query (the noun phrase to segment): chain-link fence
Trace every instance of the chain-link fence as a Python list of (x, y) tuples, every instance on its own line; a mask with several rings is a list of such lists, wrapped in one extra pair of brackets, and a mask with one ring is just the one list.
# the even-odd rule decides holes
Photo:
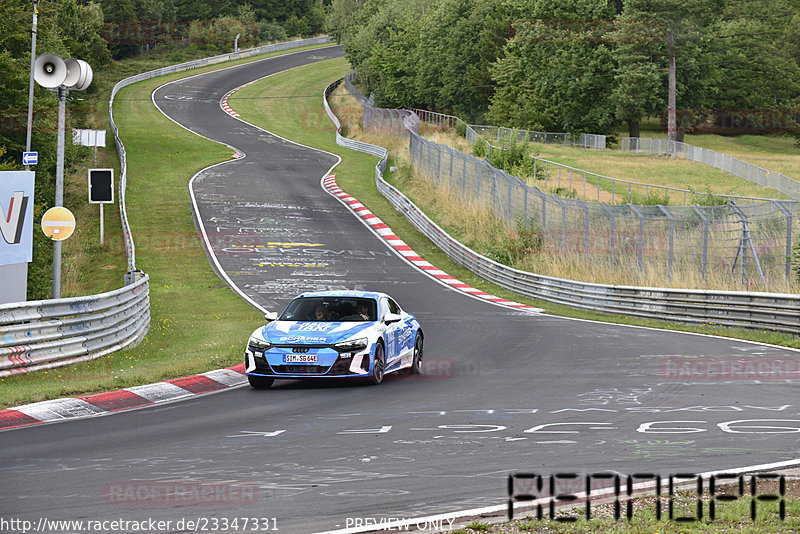
[(532, 142), (544, 144), (559, 144), (569, 146), (578, 146), (586, 148), (606, 149), (606, 136), (599, 134), (590, 134), (582, 133), (578, 134), (566, 133), (544, 132), (485, 125), (470, 125), (475, 132), (485, 139), (492, 139), (521, 143), (527, 143)]
[(792, 179), (781, 173), (768, 170), (738, 159), (726, 154), (680, 142), (676, 142), (665, 139), (624, 137), (620, 147), (622, 152), (630, 152), (653, 155), (668, 155), (679, 157), (711, 166), (727, 172), (746, 180), (781, 192), (793, 199), (800, 200), (800, 182)]
[[(440, 187), (445, 187), (466, 202), (489, 209), (510, 228), (524, 227), (534, 232), (541, 241), (541, 252), (600, 266), (601, 261), (611, 269), (624, 269), (632, 265), (641, 272), (657, 273), (671, 280), (674, 272), (694, 271), (704, 279), (712, 273), (734, 276), (745, 284), (758, 279), (767, 286), (770, 280), (790, 279), (792, 250), (798, 238), (800, 202), (772, 200), (738, 205), (733, 202), (720, 206), (688, 206), (678, 207), (590, 202), (547, 194), (482, 160), (428, 140), (412, 131), (410, 135), (410, 159), (415, 172)], [(366, 108), (364, 126), (366, 131), (407, 132), (402, 121), (413, 114), (408, 111)]]
[[(419, 116), (412, 111), (374, 108), (360, 94), (349, 78), (346, 88), (365, 105), (363, 125), (365, 131), (409, 135), (411, 164), (417, 174), (454, 193), (464, 201), (490, 210), (511, 229), (523, 228), (534, 232), (541, 239), (541, 252), (557, 255), (566, 260), (580, 261), (600, 266), (601, 261), (612, 270), (634, 266), (640, 272), (654, 273), (671, 281), (675, 272), (694, 272), (704, 280), (711, 274), (737, 277), (743, 285), (759, 279), (767, 287), (770, 280), (791, 279), (793, 249), (800, 241), (799, 201), (731, 197), (727, 204), (718, 206), (679, 206), (621, 204), (587, 201), (548, 194), (493, 166), (487, 162), (419, 136)], [(575, 180), (575, 168), (568, 178), (558, 169), (558, 178), (552, 177), (549, 167), (543, 174), (553, 180)], [(424, 118), (449, 126), (445, 115)], [(410, 131), (404, 124), (416, 125)], [(658, 187), (646, 184), (638, 184), (647, 188)]]
[[(456, 262), (482, 277), (508, 289), (530, 297), (559, 303), (578, 308), (664, 320), (672, 320), (695, 324), (704, 323), (796, 333), (800, 332), (800, 317), (797, 313), (800, 295), (741, 291), (726, 291), (654, 288), (591, 283), (540, 275), (506, 266), (480, 254), (461, 243), (432, 221), (424, 212), (402, 193), (383, 179), (388, 157), (388, 149), (341, 137), (341, 124), (328, 106), (327, 98), (338, 85), (338, 81), (326, 87), (323, 102), (327, 113), (337, 128), (336, 141), (338, 145), (381, 156), (375, 170), (376, 185), (381, 193), (417, 229)], [(405, 121), (412, 122), (414, 114), (410, 112)]]

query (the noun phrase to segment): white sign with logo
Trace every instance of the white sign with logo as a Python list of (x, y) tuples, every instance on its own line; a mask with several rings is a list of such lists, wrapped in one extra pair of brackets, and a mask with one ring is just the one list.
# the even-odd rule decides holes
[(0, 176), (0, 266), (15, 264), (32, 262), (34, 188), (34, 171), (1, 171)]

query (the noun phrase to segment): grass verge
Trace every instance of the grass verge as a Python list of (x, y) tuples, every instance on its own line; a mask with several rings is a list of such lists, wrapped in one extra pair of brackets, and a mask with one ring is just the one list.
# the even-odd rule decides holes
[[(378, 158), (340, 147), (335, 144), (335, 131), (320, 102), (324, 88), (347, 72), (349, 66), (344, 58), (295, 69), (264, 79), (237, 92), (229, 102), (245, 120), (291, 140), (338, 154), (342, 157), (342, 162), (335, 170), (338, 185), (358, 199), (394, 230), (396, 234), (430, 262), (468, 284), (493, 294), (547, 309), (548, 313), (577, 318), (717, 335), (800, 348), (800, 338), (786, 334), (736, 328), (727, 328), (716, 325), (687, 325), (579, 310), (565, 306), (525, 298), (486, 281), (451, 260), (431, 242), (414, 228), (378, 191), (374, 182), (374, 168)], [(330, 99), (331, 106), (340, 118), (344, 117), (343, 126), (353, 137), (368, 140), (358, 131), (358, 117), (348, 113), (348, 109), (358, 109), (353, 100), (340, 87)], [(388, 148), (391, 155), (390, 165), (398, 164), (407, 148), (401, 138), (369, 136), (370, 141)], [(293, 106), (286, 106), (284, 101), (264, 97), (271, 94), (291, 95)]]
[[(60, 397), (94, 393), (164, 380), (240, 363), (248, 335), (263, 321), (258, 313), (230, 290), (211, 269), (193, 222), (187, 183), (194, 173), (212, 164), (229, 159), (232, 153), (227, 147), (196, 136), (167, 119), (152, 105), (150, 94), (157, 87), (169, 81), (246, 62), (242, 60), (148, 80), (123, 89), (116, 98), (115, 115), (128, 156), (128, 214), (136, 246), (137, 267), (150, 275), (151, 325), (147, 338), (137, 347), (88, 362), (0, 379), (0, 408)], [(77, 171), (66, 186), (65, 206), (75, 209), (81, 230), (65, 250), (65, 272), (71, 273), (70, 294), (92, 294), (121, 286), (126, 265), (117, 206), (106, 206), (106, 245), (99, 246), (99, 219), (96, 206), (86, 206), (86, 175)], [(98, 163), (111, 166), (111, 155), (106, 154)]]

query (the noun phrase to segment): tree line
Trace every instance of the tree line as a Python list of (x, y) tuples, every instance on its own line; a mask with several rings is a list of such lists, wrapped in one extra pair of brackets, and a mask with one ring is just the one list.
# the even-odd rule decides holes
[(676, 98), (680, 130), (691, 131), (718, 110), (733, 111), (790, 109), (800, 104), (800, 0), (434, 0), (333, 0), (326, 13), (326, 30), (341, 43), (366, 90), (375, 93), (377, 106), (450, 110), (469, 119), (525, 129), (611, 134), (624, 125), (632, 136), (638, 136), (640, 122), (646, 117), (659, 117), (667, 107), (669, 58), (675, 58)]

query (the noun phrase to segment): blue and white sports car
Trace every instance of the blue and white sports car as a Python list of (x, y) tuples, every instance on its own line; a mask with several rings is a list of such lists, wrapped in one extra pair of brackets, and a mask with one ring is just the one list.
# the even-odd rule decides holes
[(245, 366), (250, 385), (255, 388), (269, 388), (276, 378), (296, 379), (321, 378), (363, 378), (378, 385), (386, 374), (406, 369), (413, 374), (421, 373), (423, 353), (423, 331), (414, 316), (403, 311), (395, 301), (384, 293), (360, 291), (321, 291), (301, 294), (292, 301), (279, 317), (273, 312), (266, 315), (269, 322), (251, 334), (245, 354)]

